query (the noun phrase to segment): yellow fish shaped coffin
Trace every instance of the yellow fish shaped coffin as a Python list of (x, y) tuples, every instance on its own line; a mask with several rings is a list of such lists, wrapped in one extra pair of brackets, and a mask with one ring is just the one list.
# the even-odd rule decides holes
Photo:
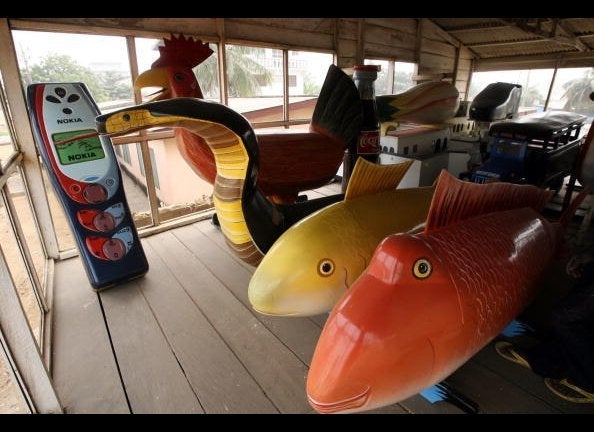
[[(391, 166), (379, 166), (358, 158), (344, 200), (324, 208), (298, 222), (282, 234), (267, 253), (253, 275), (249, 285), (248, 295), (253, 308), (262, 314), (285, 316), (312, 316), (329, 311), (367, 266), (375, 249), (384, 237), (391, 234), (410, 231), (421, 227), (426, 219), (434, 191), (433, 187), (406, 189), (394, 189), (410, 166), (410, 162), (403, 163), (400, 175), (387, 180), (381, 171), (395, 168)], [(384, 177), (383, 181), (378, 181), (378, 177)]]

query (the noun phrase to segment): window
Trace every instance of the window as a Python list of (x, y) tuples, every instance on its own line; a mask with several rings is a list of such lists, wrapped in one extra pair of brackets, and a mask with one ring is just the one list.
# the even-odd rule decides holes
[(18, 323), (11, 322), (5, 327), (6, 322), (1, 322), (0, 331), (2, 338), (0, 345), (0, 413), (25, 413), (31, 411), (31, 405), (24, 396), (27, 392), (23, 386), (22, 375), (15, 371), (18, 367), (4, 344), (7, 329), (11, 336), (20, 335), (18, 340), (31, 349), (44, 353), (47, 347), (44, 345), (45, 333), (47, 274), (48, 255), (42, 243), (37, 221), (30, 202), (28, 188), (18, 154), (19, 146), (14, 137), (12, 120), (6, 106), (4, 88), (4, 82), (0, 79), (0, 168), (0, 256), (0, 274), (2, 298), (15, 301), (12, 311), (16, 314), (23, 314), (30, 332), (18, 327)]
[(37, 82), (68, 82), (81, 81), (86, 85), (102, 112), (107, 112), (133, 104), (132, 85), (125, 37), (72, 34), (16, 30), (12, 32), (24, 86)]
[(158, 189), (160, 188), (159, 178), (158, 173), (157, 164), (155, 160), (155, 153), (153, 148), (149, 148), (150, 157), (152, 168), (152, 169), (154, 180), (155, 187)]
[(575, 112), (592, 117), (594, 114), (594, 104), (589, 98), (590, 93), (594, 91), (594, 68), (564, 68), (558, 69), (548, 105), (548, 109), (555, 109)]
[(128, 144), (124, 144), (123, 146), (122, 144), (123, 150), (123, 157), (125, 162), (129, 164), (131, 164), (131, 159), (130, 155), (129, 146)]
[(374, 65), (379, 65), (381, 68), (377, 75), (377, 78), (375, 82), (375, 95), (382, 95), (393, 94), (392, 89), (393, 78), (389, 77), (390, 73), (389, 70), (389, 66), (390, 62), (386, 60), (365, 59), (363, 64)]
[[(319, 93), (323, 84), (329, 67), (333, 61), (333, 56), (330, 54), (305, 51), (289, 51), (288, 69), (289, 79), (289, 108), (288, 106), (289, 119), (296, 121), (300, 120), (305, 124), (309, 123), (315, 107)], [(299, 125), (295, 128), (303, 128), (303, 126)], [(294, 82), (291, 80), (294, 76)]]
[(375, 84), (375, 91), (376, 95), (398, 94), (404, 92), (417, 84), (413, 79), (416, 71), (416, 64), (414, 63), (375, 59), (365, 59), (363, 64), (369, 64), (380, 65), (381, 69), (378, 74)]
[(503, 82), (522, 85), (522, 93), (520, 101), (520, 111), (528, 112), (543, 111), (552, 77), (553, 73), (553, 69), (532, 69), (530, 70), (514, 70), (498, 71), (476, 72), (472, 74), (471, 83), (468, 99), (471, 100), (490, 83)]
[(416, 85), (416, 82), (412, 79), (416, 72), (416, 64), (407, 62), (399, 62), (395, 61), (394, 64), (394, 69), (393, 92), (395, 94), (402, 93)]
[(281, 50), (240, 45), (226, 45), (228, 100), (228, 106), (241, 113), (252, 123), (283, 120), (283, 71)]
[(7, 162), (16, 150), (11, 138), (6, 120), (3, 109), (0, 106), (0, 168), (6, 165)]
[(144, 177), (146, 176), (144, 166), (142, 155), (142, 150), (141, 145), (140, 143), (136, 143), (136, 149), (138, 162), (140, 171), (142, 176)]

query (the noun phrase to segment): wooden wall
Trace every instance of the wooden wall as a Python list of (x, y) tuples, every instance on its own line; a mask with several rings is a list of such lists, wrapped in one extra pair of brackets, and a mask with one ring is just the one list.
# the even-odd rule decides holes
[(471, 68), (472, 53), (431, 21), (427, 19), (401, 18), (190, 18), (27, 18), (29, 19), (10, 19), (11, 27), (22, 29), (40, 29), (87, 33), (105, 33), (121, 35), (164, 36), (171, 32), (194, 35), (213, 42), (242, 43), (293, 49), (309, 49), (336, 53), (338, 67), (349, 68), (368, 57), (418, 63), (418, 80), (443, 79), (453, 80), (464, 99)]

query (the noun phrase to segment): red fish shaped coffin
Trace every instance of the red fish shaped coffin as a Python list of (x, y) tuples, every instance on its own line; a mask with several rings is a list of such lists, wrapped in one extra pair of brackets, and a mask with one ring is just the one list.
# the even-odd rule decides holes
[(532, 300), (538, 289), (538, 281), (550, 262), (560, 242), (561, 224), (547, 222), (539, 213), (552, 194), (534, 186), (497, 183), (482, 185), (461, 182), (442, 170), (428, 216), (425, 232), (416, 235), (398, 234), (387, 237), (377, 248), (369, 265), (334, 308), (323, 329), (314, 354), (307, 381), (307, 393), (310, 404), (318, 411), (323, 413), (366, 410), (398, 402), (440, 382), (462, 365), (506, 327)]

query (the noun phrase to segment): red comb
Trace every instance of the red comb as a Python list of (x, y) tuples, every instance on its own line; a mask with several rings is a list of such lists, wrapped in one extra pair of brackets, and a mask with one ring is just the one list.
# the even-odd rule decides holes
[(164, 38), (164, 46), (159, 46), (160, 56), (150, 67), (177, 66), (185, 66), (189, 68), (193, 68), (201, 63), (213, 53), (208, 44), (192, 37), (185, 37), (182, 33), (178, 38), (171, 33), (171, 39)]

